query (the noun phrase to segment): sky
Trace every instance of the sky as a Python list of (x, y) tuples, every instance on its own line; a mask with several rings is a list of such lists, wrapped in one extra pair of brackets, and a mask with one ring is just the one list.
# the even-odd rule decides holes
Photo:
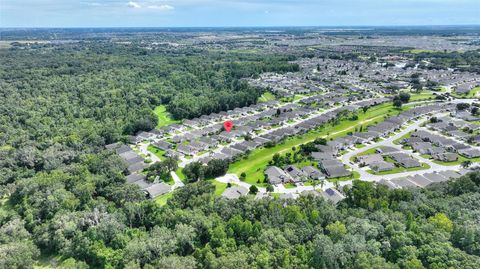
[(260, 26), (371, 26), (386, 25), (390, 26), (401, 25), (480, 25), (480, 0), (0, 0), (0, 27), (208, 27), (224, 27), (235, 26), (239, 27)]

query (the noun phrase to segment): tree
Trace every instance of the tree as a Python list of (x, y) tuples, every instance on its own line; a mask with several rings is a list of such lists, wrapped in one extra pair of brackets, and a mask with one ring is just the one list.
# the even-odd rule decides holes
[(400, 108), (402, 105), (403, 104), (401, 100), (399, 99), (394, 99), (393, 104), (394, 107)]
[(471, 166), (472, 165), (472, 161), (468, 160), (464, 161), (461, 163), (461, 165), (463, 168), (467, 168)]
[(471, 109), (471, 114), (475, 116), (479, 114), (480, 114), (480, 110), (479, 107), (475, 106), (474, 105)]
[(34, 261), (38, 257), (40, 253), (36, 246), (31, 242), (28, 241), (24, 242), (21, 241), (4, 244), (0, 244), (0, 268), (29, 268), (33, 267)]
[(467, 103), (459, 103), (456, 105), (456, 109), (461, 111), (465, 110), (471, 106)]
[(153, 178), (157, 176), (159, 176), (162, 180), (166, 181), (170, 181), (171, 177), (170, 176), (170, 172), (174, 171), (178, 168), (178, 164), (176, 160), (171, 158), (166, 158), (165, 160), (158, 162), (155, 163), (151, 165), (147, 168), (145, 169), (147, 172), (147, 177), (149, 178)]
[(205, 169), (201, 162), (193, 162), (186, 165), (183, 170), (184, 175), (185, 175), (190, 182), (194, 182), (196, 181), (203, 180), (205, 177)]
[(430, 223), (434, 224), (437, 227), (449, 233), (451, 233), (453, 230), (453, 222), (443, 213), (438, 213), (428, 219)]
[(268, 184), (266, 188), (266, 191), (269, 192), (273, 192), (274, 190), (274, 189), (273, 185), (269, 184)]
[(206, 169), (205, 167), (205, 176), (208, 178), (212, 178), (221, 176), (225, 175), (225, 174), (228, 169), (228, 162), (224, 160), (217, 159), (213, 159), (208, 162)]
[(423, 269), (425, 268), (420, 260), (416, 258), (412, 258), (404, 263), (404, 268), (407, 269)]
[(325, 229), (332, 240), (335, 242), (339, 241), (347, 232), (346, 225), (339, 221), (336, 221), (336, 222), (328, 224)]
[(258, 188), (254, 185), (251, 185), (249, 189), (249, 193), (251, 194), (255, 194), (254, 195), (258, 192)]

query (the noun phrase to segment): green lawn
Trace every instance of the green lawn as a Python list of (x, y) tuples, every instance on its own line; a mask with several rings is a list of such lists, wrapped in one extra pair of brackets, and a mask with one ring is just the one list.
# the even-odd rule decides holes
[(435, 95), (434, 95), (430, 93), (423, 93), (421, 94), (415, 94), (411, 95), (410, 102), (421, 101), (426, 100), (430, 100), (435, 99)]
[(227, 187), (227, 185), (226, 183), (222, 183), (215, 180), (209, 180), (215, 187), (214, 195), (218, 197), (221, 196), (221, 195)]
[(164, 155), (165, 153), (166, 152), (152, 145), (149, 145), (147, 148), (147, 150), (157, 156), (160, 160), (164, 160), (166, 157)]
[(258, 100), (258, 102), (266, 102), (271, 101), (276, 99), (275, 95), (268, 91), (267, 91), (261, 95)]
[(467, 95), (467, 97), (475, 97), (479, 92), (480, 94), (480, 87), (476, 87), (472, 89), (471, 89)]
[(376, 151), (377, 148), (380, 148), (384, 146), (379, 146), (377, 147), (371, 148), (356, 155), (357, 156), (362, 156), (367, 155), (374, 154), (378, 153)]
[[(343, 120), (337, 125), (333, 126), (329, 124), (325, 125), (323, 128), (311, 131), (303, 135), (286, 139), (283, 143), (277, 145), (271, 148), (260, 148), (251, 152), (249, 156), (230, 165), (228, 173), (233, 173), (239, 176), (244, 171), (246, 174), (245, 182), (252, 184), (259, 185), (256, 180), (264, 181), (264, 170), (275, 153), (283, 154), (291, 151), (292, 147), (310, 142), (320, 137), (326, 137), (329, 139), (333, 139), (337, 137), (346, 135), (349, 132), (354, 131), (355, 127), (365, 126), (367, 123), (372, 124), (383, 121), (385, 116), (389, 115), (391, 116), (396, 115), (403, 110), (393, 108), (391, 103), (386, 103), (371, 108), (364, 113), (363, 111), (359, 111), (358, 119), (354, 121), (348, 120)], [(404, 111), (409, 108), (403, 108)]]
[(307, 96), (303, 95), (294, 95), (293, 101), (294, 99), (294, 101), (299, 100)]
[(166, 204), (169, 198), (170, 199), (173, 195), (173, 191), (171, 192), (169, 192), (159, 196), (155, 198), (155, 202), (160, 205), (162, 206)]
[(157, 106), (154, 110), (154, 113), (157, 115), (158, 119), (158, 121), (157, 128), (175, 123), (181, 122), (180, 121), (172, 119), (169, 113), (166, 111), (166, 107), (163, 105), (159, 105), (161, 106)]
[(284, 187), (287, 189), (296, 188), (297, 186), (295, 184), (291, 183), (286, 183), (288, 184), (284, 184)]
[(187, 183), (187, 179), (185, 175), (183, 173), (183, 169), (179, 167), (175, 172), (182, 182), (186, 184)]
[(391, 142), (394, 143), (392, 144), (400, 145), (402, 140), (408, 138), (412, 137), (411, 136), (411, 133), (410, 132), (401, 137)]

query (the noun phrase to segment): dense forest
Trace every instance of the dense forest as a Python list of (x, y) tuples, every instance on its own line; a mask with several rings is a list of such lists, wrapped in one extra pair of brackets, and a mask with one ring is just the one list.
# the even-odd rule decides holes
[(294, 58), (260, 54), (246, 55), (242, 54), (222, 55), (214, 52), (187, 50), (147, 50), (137, 46), (117, 45), (106, 42), (56, 45), (38, 45), (33, 48), (16, 47), (0, 50), (0, 95), (2, 99), (0, 106), (0, 174), (0, 184), (12, 183), (21, 178), (33, 176), (37, 172), (49, 172), (59, 168), (65, 169), (75, 164), (84, 164), (97, 156), (103, 145), (121, 140), (124, 136), (142, 130), (151, 130), (157, 125), (157, 117), (152, 111), (158, 104), (166, 105), (170, 113), (177, 119), (187, 118), (255, 103), (262, 92), (249, 86), (240, 78), (255, 76), (264, 71), (298, 71), (298, 65), (287, 63)]
[[(109, 186), (120, 171), (109, 160), (92, 161), (87, 169), (72, 169), (67, 172), (44, 173), (21, 181), (0, 213), (0, 268), (27, 268), (41, 255), (55, 255), (62, 258), (60, 266), (66, 268), (304, 268), (477, 268), (480, 263), (480, 229), (478, 225), (480, 202), (480, 173), (471, 173), (455, 181), (435, 185), (426, 189), (389, 190), (384, 186), (356, 180), (351, 189), (346, 189), (347, 199), (335, 206), (318, 197), (305, 196), (295, 200), (255, 200), (251, 197), (231, 200), (214, 197), (214, 186), (207, 181), (194, 182), (176, 192), (163, 208), (150, 200), (145, 200), (133, 189), (113, 189)], [(100, 167), (102, 171), (94, 177), (90, 171)]]

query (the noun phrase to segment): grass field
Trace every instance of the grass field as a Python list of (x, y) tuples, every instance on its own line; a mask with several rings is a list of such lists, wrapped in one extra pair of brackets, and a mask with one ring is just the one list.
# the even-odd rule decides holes
[(263, 95), (259, 97), (258, 102), (266, 102), (271, 101), (276, 99), (276, 98), (271, 92), (267, 91), (266, 92), (262, 94)]
[(419, 94), (415, 94), (411, 96), (410, 101), (411, 102), (427, 100), (431, 100), (435, 99), (436, 96), (430, 93), (423, 93)]
[(166, 107), (163, 105), (159, 105), (161, 106), (157, 106), (154, 110), (154, 113), (157, 115), (158, 119), (158, 121), (157, 128), (175, 123), (177, 123), (180, 121), (172, 119), (170, 115), (166, 110)]
[(283, 154), (291, 151), (292, 147), (310, 142), (320, 137), (325, 137), (329, 139), (333, 139), (337, 137), (345, 135), (349, 132), (354, 131), (355, 127), (358, 127), (383, 121), (385, 117), (396, 115), (402, 110), (393, 108), (392, 103), (386, 103), (371, 108), (365, 112), (359, 111), (357, 120), (343, 120), (337, 125), (326, 125), (321, 129), (313, 130), (303, 135), (286, 139), (283, 143), (277, 145), (271, 148), (262, 148), (255, 150), (248, 156), (230, 165), (228, 173), (233, 173), (239, 176), (244, 171), (246, 174), (245, 182), (251, 184), (258, 185), (257, 180), (264, 181), (264, 170), (275, 153)]

